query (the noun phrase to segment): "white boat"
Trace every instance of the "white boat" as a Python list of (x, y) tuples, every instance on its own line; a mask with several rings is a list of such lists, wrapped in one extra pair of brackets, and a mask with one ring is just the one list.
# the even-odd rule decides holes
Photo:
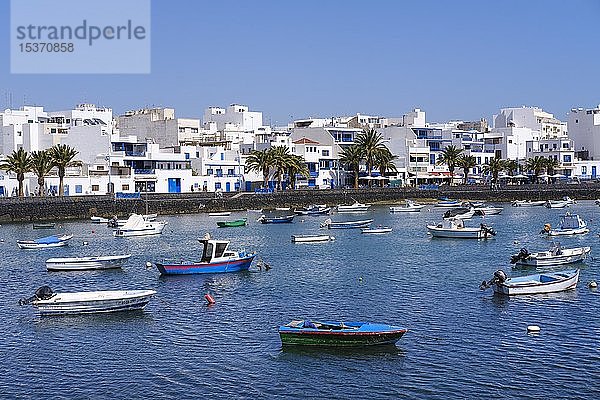
[(335, 239), (333, 236), (327, 235), (291, 235), (291, 241), (295, 243), (300, 243), (323, 242), (327, 242), (332, 241)]
[(92, 223), (101, 223), (105, 224), (109, 222), (109, 220), (110, 219), (101, 217), (95, 216), (93, 216), (89, 219), (91, 219)]
[(574, 199), (572, 199), (568, 196), (564, 196), (562, 199), (562, 200), (567, 202), (567, 203), (571, 205), (571, 204), (575, 204), (578, 202)]
[(208, 216), (211, 217), (217, 217), (230, 216), (231, 214), (231, 212), (229, 211), (225, 211), (221, 212), (214, 212), (208, 213)]
[(517, 266), (534, 267), (561, 265), (580, 262), (585, 260), (591, 251), (591, 247), (563, 248), (557, 243), (553, 243), (548, 251), (529, 253), (526, 248), (521, 249), (519, 253), (515, 254), (511, 257), (511, 263)]
[(332, 209), (325, 204), (319, 205), (315, 204), (307, 207), (299, 208), (300, 209), (295, 209), (294, 212), (299, 215), (314, 215), (329, 214), (331, 210)]
[[(107, 223), (108, 227), (115, 228), (121, 227), (125, 225), (127, 223), (128, 219), (118, 219), (115, 215), (113, 218), (109, 219)], [(155, 221), (158, 215), (158, 214), (153, 213), (155, 214), (145, 214), (141, 215), (143, 219), (150, 222)]]
[(566, 235), (585, 234), (589, 232), (587, 225), (578, 215), (567, 212), (565, 215), (561, 216), (558, 227), (553, 230), (550, 224), (545, 224), (543, 229), (541, 233), (546, 234), (549, 236), (561, 236)]
[(475, 209), (471, 207), (472, 208), (457, 207), (459, 208), (453, 208), (447, 211), (443, 214), (443, 218), (446, 219), (468, 219), (472, 218), (475, 214)]
[(55, 293), (47, 286), (43, 286), (37, 290), (33, 297), (26, 299), (21, 299), (20, 305), (32, 304), (38, 310), (41, 315), (57, 315), (80, 314), (103, 313), (134, 310), (141, 310), (146, 306), (156, 291), (152, 290), (128, 290), (81, 292), (65, 293)]
[(445, 219), (437, 225), (427, 225), (428, 232), (434, 237), (445, 238), (483, 239), (492, 238), (496, 233), (492, 228), (482, 223), (479, 227), (464, 227), (464, 220), (460, 219)]
[(93, 257), (95, 256), (87, 257), (65, 258), (51, 258), (46, 260), (46, 267), (48, 271), (70, 271), (95, 270), (121, 268), (122, 264), (126, 262), (131, 256), (131, 254), (127, 254), (125, 255), (103, 256)]
[(505, 295), (526, 295), (552, 293), (559, 292), (575, 288), (578, 282), (579, 276), (579, 269), (573, 270), (555, 272), (551, 272), (519, 277), (508, 278), (505, 273), (501, 270), (496, 271), (493, 278), (487, 282), (484, 281), (480, 286), (481, 290), (489, 287), (493, 287), (494, 292)]
[(512, 202), (512, 206), (517, 207), (525, 207), (544, 206), (547, 202), (543, 200), (538, 201), (524, 200), (517, 200)]
[(278, 211), (290, 211), (291, 209), (291, 207), (275, 207), (275, 210)]
[(337, 222), (333, 221), (328, 217), (320, 226), (321, 228), (336, 229), (341, 229), (364, 228), (369, 226), (373, 221), (373, 219), (360, 220), (354, 221), (345, 221)]
[(462, 203), (461, 202), (457, 200), (453, 200), (445, 198), (446, 199), (442, 199), (435, 204), (435, 207), (446, 208), (448, 208), (461, 207)]
[(120, 237), (143, 236), (161, 234), (166, 224), (166, 221), (147, 221), (142, 215), (132, 214), (124, 225), (114, 230), (113, 235), (116, 237)]
[(409, 200), (406, 200), (406, 204), (403, 206), (391, 206), (390, 208), (390, 212), (395, 213), (407, 212), (412, 213), (420, 212), (420, 210), (427, 206), (425, 205), (418, 204)]
[(552, 201), (548, 200), (545, 204), (545, 207), (548, 208), (556, 209), (557, 208), (564, 208), (572, 204), (567, 201)]
[(74, 236), (72, 235), (63, 235), (59, 236), (53, 235), (33, 240), (23, 240), (17, 241), (17, 246), (21, 249), (42, 249), (58, 247), (62, 247), (67, 245), (69, 240)]
[(370, 204), (365, 204), (354, 201), (356, 202), (350, 205), (338, 205), (336, 208), (338, 213), (364, 212), (368, 211), (371, 206)]
[(475, 215), (485, 216), (490, 215), (496, 215), (500, 214), (503, 210), (503, 208), (501, 207), (486, 206), (482, 206), (480, 207), (476, 207), (474, 208), (475, 212)]
[(388, 227), (380, 226), (373, 228), (363, 228), (361, 229), (361, 233), (366, 234), (383, 234), (387, 233), (392, 232), (392, 228)]

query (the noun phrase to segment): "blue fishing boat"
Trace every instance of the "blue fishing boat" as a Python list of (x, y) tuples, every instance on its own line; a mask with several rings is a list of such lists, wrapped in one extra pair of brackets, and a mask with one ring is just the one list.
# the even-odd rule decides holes
[(295, 215), (277, 216), (267, 217), (266, 215), (262, 215), (261, 217), (256, 220), (264, 224), (268, 224), (287, 223), (292, 223)]
[(33, 240), (21, 240), (17, 241), (17, 246), (21, 249), (41, 249), (66, 246), (68, 244), (67, 241), (71, 239), (74, 235), (60, 235), (62, 236), (54, 235), (49, 236)]
[(279, 327), (278, 331), (283, 345), (322, 346), (349, 347), (357, 347), (379, 345), (387, 345), (396, 343), (408, 330), (401, 327), (377, 323), (363, 322), (316, 321), (304, 320), (296, 320)]
[(203, 246), (202, 256), (200, 261), (195, 261), (176, 263), (154, 263), (162, 275), (185, 274), (217, 273), (236, 272), (248, 270), (252, 262), (256, 255), (254, 252), (236, 251), (230, 251), (228, 248), (230, 242), (226, 240), (212, 240), (208, 234), (202, 239), (198, 239)]

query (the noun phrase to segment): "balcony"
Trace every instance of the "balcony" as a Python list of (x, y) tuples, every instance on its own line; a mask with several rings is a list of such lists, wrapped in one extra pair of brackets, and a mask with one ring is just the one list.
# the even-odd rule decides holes
[(155, 169), (134, 169), (134, 174), (139, 175), (151, 175), (155, 174)]

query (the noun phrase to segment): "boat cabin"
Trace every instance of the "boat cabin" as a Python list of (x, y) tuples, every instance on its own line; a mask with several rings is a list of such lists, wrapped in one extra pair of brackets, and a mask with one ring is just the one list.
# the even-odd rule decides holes
[(232, 257), (236, 256), (236, 253), (232, 251), (228, 251), (229, 241), (222, 240), (202, 239), (198, 239), (203, 245), (203, 251), (201, 261), (202, 262), (210, 263), (213, 259), (227, 257)]
[(576, 229), (586, 227), (585, 222), (576, 214), (572, 214), (568, 212), (565, 215), (561, 216), (559, 225), (561, 229)]

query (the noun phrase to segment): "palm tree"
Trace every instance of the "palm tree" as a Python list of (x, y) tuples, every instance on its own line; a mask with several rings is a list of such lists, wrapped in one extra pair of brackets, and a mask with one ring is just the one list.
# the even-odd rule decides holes
[(264, 182), (264, 188), (267, 188), (270, 174), (270, 169), (272, 165), (271, 153), (266, 149), (260, 151), (256, 150), (252, 151), (248, 157), (247, 157), (245, 165), (248, 171), (254, 171), (262, 173)]
[(439, 157), (438, 156), (437, 164), (441, 165), (446, 164), (450, 173), (450, 186), (453, 182), (454, 172), (455, 168), (463, 150), (453, 145), (449, 145), (444, 149), (442, 151)]
[(45, 196), (45, 176), (50, 172), (53, 167), (52, 160), (48, 151), (44, 150), (45, 151), (36, 151), (32, 152), (31, 159), (31, 171), (36, 174), (37, 178), (38, 188), (38, 196)]
[(461, 168), (462, 168), (464, 175), (463, 180), (463, 184), (465, 185), (467, 184), (468, 174), (470, 169), (475, 167), (476, 165), (477, 167), (477, 161), (476, 157), (470, 155), (466, 155), (462, 154), (458, 159), (457, 162), (457, 166)]
[(272, 165), (275, 169), (275, 176), (277, 180), (279, 189), (283, 188), (282, 187), (282, 179), (290, 161), (290, 157), (291, 155), (287, 146), (274, 146), (269, 149)]
[(504, 160), (498, 157), (493, 157), (495, 158), (490, 159), (488, 163), (483, 166), (483, 171), (492, 175), (492, 183), (498, 183), (498, 176), (501, 171), (505, 168)]
[(291, 189), (295, 189), (296, 183), (296, 176), (298, 175), (308, 177), (310, 173), (306, 164), (305, 160), (302, 156), (294, 155), (290, 155), (289, 160), (287, 166), (287, 171), (290, 182)]
[(546, 167), (546, 160), (544, 157), (536, 156), (535, 157), (528, 159), (526, 162), (525, 168), (529, 171), (533, 172), (534, 176), (534, 182), (538, 183), (538, 177), (541, 173)]
[[(376, 154), (374, 163), (379, 171), (381, 176), (385, 177), (386, 171), (397, 171), (397, 168), (393, 161), (399, 157), (392, 154), (389, 149), (385, 147)], [(382, 179), (381, 186), (383, 187), (384, 184)]]
[(363, 153), (361, 148), (357, 145), (351, 145), (343, 149), (340, 154), (339, 162), (346, 165), (349, 170), (353, 171), (354, 175), (354, 187), (358, 189), (358, 180), (359, 174), (360, 164), (363, 158)]
[(48, 150), (52, 160), (53, 165), (58, 168), (59, 184), (59, 195), (62, 197), (64, 194), (64, 186), (63, 182), (65, 174), (66, 167), (73, 165), (73, 159), (78, 153), (75, 149), (67, 145), (61, 144), (57, 144)]
[(371, 171), (375, 163), (375, 160), (379, 152), (387, 148), (383, 143), (383, 136), (374, 129), (370, 129), (364, 131), (357, 136), (356, 142), (362, 152), (362, 156), (365, 160), (366, 164), (366, 169), (369, 176), (371, 175)]
[[(556, 167), (557, 169), (560, 165), (559, 161), (553, 158), (548, 158), (546, 159), (545, 160), (545, 166), (547, 175), (551, 176), (555, 173)], [(552, 181), (554, 182), (555, 180), (553, 177)]]
[(13, 151), (13, 153), (6, 158), (2, 164), (0, 164), (0, 168), (9, 172), (14, 172), (17, 176), (18, 186), (18, 196), (23, 198), (24, 194), (23, 187), (23, 182), (25, 178), (25, 174), (31, 170), (31, 156), (25, 151), (21, 147), (17, 151)]
[(510, 159), (512, 160), (505, 160), (505, 170), (511, 175), (519, 174), (521, 166), (520, 163), (516, 160)]

